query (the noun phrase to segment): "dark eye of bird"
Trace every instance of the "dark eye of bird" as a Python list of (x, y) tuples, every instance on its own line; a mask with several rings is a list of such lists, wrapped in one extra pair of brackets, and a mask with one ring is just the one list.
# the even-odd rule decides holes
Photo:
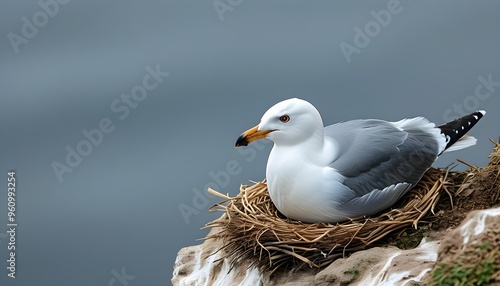
[(285, 115), (280, 116), (279, 119), (281, 122), (285, 123), (289, 122), (290, 118), (290, 116), (285, 114)]

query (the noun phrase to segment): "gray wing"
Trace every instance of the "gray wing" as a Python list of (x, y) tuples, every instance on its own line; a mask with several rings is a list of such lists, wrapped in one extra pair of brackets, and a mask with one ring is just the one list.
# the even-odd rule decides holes
[[(325, 135), (335, 141), (338, 148), (338, 157), (334, 159), (330, 165), (346, 178), (343, 184), (356, 193), (358, 199), (353, 198), (352, 204), (357, 200), (363, 206), (362, 200), (384, 200), (390, 190), (401, 194), (395, 194), (398, 198), (419, 181), (425, 172), (437, 158), (439, 152), (438, 144), (435, 134), (430, 133), (416, 124), (409, 125), (406, 129), (401, 130), (392, 123), (386, 121), (373, 119), (369, 120), (355, 120), (336, 124), (325, 127)], [(423, 122), (429, 124), (424, 118), (418, 118)], [(399, 187), (393, 187), (399, 183)]]

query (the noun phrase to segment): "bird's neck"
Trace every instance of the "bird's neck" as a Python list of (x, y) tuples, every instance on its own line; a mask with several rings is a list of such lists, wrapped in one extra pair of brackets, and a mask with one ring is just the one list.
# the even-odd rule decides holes
[(312, 134), (308, 139), (303, 142), (304, 146), (310, 147), (308, 148), (304, 148), (305, 150), (309, 149), (310, 150), (322, 150), (324, 146), (325, 141), (324, 140), (324, 129), (323, 126), (316, 128)]
[(275, 143), (274, 149), (279, 153), (284, 152), (291, 156), (300, 157), (310, 162), (320, 165), (324, 158), (323, 154), (325, 146), (325, 143), (323, 126), (314, 129), (309, 137), (303, 140), (292, 145)]

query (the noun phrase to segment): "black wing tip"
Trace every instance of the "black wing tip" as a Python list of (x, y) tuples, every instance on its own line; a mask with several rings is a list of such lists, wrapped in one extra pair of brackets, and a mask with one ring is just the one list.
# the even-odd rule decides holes
[(476, 124), (486, 113), (486, 111), (484, 110), (478, 110), (474, 112), (464, 116), (450, 122), (452, 122), (458, 120), (459, 120), (472, 117), (473, 118), (476, 120)]
[(486, 110), (479, 110), (472, 113), (456, 119), (439, 126), (438, 126), (443, 134), (450, 138), (447, 144), (445, 150), (451, 146), (462, 137), (486, 114)]

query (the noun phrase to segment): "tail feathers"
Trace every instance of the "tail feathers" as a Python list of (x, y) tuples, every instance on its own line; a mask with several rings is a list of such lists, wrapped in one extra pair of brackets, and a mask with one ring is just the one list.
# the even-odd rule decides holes
[(475, 137), (467, 135), (465, 135), (457, 141), (452, 145), (443, 151), (443, 152), (447, 152), (460, 150), (474, 145), (476, 144), (477, 140)]
[(475, 145), (477, 140), (473, 137), (464, 135), (487, 113), (483, 110), (480, 110), (475, 112), (444, 124), (439, 126), (438, 127), (446, 139), (446, 146), (444, 152), (459, 150), (470, 146)]

